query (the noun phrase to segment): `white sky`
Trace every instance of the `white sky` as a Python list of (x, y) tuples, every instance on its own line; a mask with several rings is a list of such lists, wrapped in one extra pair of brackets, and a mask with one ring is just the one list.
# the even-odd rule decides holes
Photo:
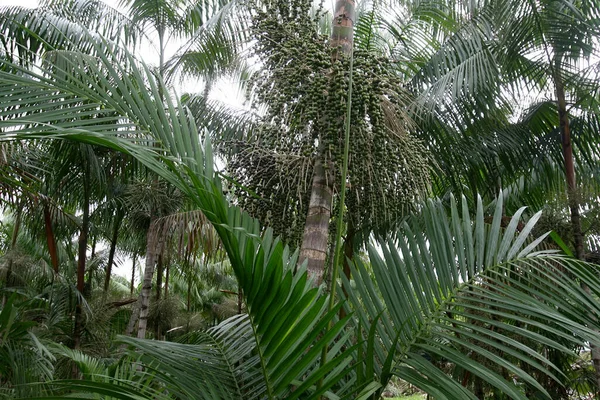
[[(243, 94), (239, 92), (235, 83), (227, 79), (223, 79), (211, 88), (210, 99), (221, 101), (236, 107), (244, 108), (244, 98)], [(176, 90), (179, 94), (186, 92), (201, 92), (204, 87), (204, 83), (200, 80), (195, 81), (191, 80), (187, 80), (182, 84), (175, 83)], [(156, 65), (158, 64), (158, 54), (156, 50), (149, 45), (144, 45), (140, 47), (139, 55), (146, 63)], [(17, 6), (33, 8), (38, 6), (38, 0), (0, 0), (0, 6)], [(119, 0), (100, 0), (110, 6), (123, 11), (124, 7), (118, 7)], [(167, 52), (170, 48), (173, 53), (181, 46), (182, 42), (173, 41), (173, 46), (168, 46)], [(168, 57), (174, 54), (167, 54)]]

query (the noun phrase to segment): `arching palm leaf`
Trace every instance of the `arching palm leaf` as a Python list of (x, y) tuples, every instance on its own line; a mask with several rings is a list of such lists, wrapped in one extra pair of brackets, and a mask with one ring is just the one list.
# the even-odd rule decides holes
[[(534, 370), (561, 383), (562, 373), (546, 357), (527, 345), (527, 340), (543, 344), (549, 349), (570, 352), (565, 343), (582, 346), (588, 342), (599, 343), (600, 336), (593, 328), (600, 312), (599, 305), (580, 288), (579, 281), (589, 283), (592, 293), (600, 293), (600, 281), (593, 266), (537, 249), (544, 236), (530, 243), (530, 233), (540, 215), (539, 213), (523, 226), (519, 221), (524, 209), (520, 209), (503, 230), (502, 199), (498, 200), (491, 226), (485, 223), (482, 202), (478, 203), (475, 220), (471, 221), (464, 197), (461, 212), (453, 199), (449, 217), (440, 202), (430, 202), (421, 215), (406, 223), (396, 243), (391, 241), (369, 249), (373, 280), (366, 265), (359, 260), (353, 269), (354, 285), (345, 279), (349, 300), (361, 326), (366, 330), (373, 320), (376, 324), (376, 339), (371, 341), (372, 351), (378, 362), (362, 369), (385, 379), (394, 374), (439, 399), (476, 399), (466, 386), (470, 376), (476, 376), (514, 399), (527, 399), (526, 392), (505, 377), (513, 376), (545, 398), (552, 398), (530, 374)], [(453, 372), (447, 375), (440, 370), (441, 363), (453, 366)], [(390, 364), (389, 354), (394, 354), (394, 364)]]
[[(166, 98), (160, 103), (159, 85), (147, 68), (137, 66), (133, 58), (129, 56), (126, 63), (117, 63), (106, 55), (93, 58), (73, 53), (61, 63), (62, 70), (55, 68), (42, 75), (20, 68), (21, 75), (1, 72), (0, 91), (5, 99), (2, 110), (8, 114), (18, 103), (22, 108), (18, 114), (1, 122), (2, 140), (17, 140), (37, 138), (62, 138), (104, 145), (131, 154), (187, 195), (213, 225), (219, 235), (245, 297), (254, 340), (260, 363), (259, 375), (251, 393), (256, 397), (279, 398), (315, 398), (335, 384), (351, 360), (350, 349), (341, 348), (348, 338), (343, 333), (344, 319), (327, 332), (322, 331), (336, 315), (337, 311), (326, 312), (326, 298), (306, 283), (306, 273), (302, 268), (294, 275), (296, 257), (267, 231), (261, 240), (262, 232), (258, 222), (229, 204), (222, 191), (220, 182), (215, 173), (210, 142), (202, 146), (193, 120), (179, 102)], [(321, 351), (335, 341), (336, 345), (330, 348), (329, 362), (321, 367), (317, 366)], [(154, 141), (155, 147), (146, 147)], [(324, 384), (315, 386), (322, 379)]]

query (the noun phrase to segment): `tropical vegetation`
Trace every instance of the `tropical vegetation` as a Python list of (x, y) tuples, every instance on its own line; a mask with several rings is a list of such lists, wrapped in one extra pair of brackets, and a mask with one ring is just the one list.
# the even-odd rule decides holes
[[(0, 6), (0, 398), (230, 399), (378, 399), (399, 387), (437, 399), (571, 399), (600, 397), (600, 196), (599, 73), (600, 2), (594, 0), (362, 1), (338, 0), (331, 10), (326, 3), (301, 0), (204, 1), (200, 0), (123, 0), (116, 9), (98, 0), (45, 0), (36, 9)], [(213, 88), (233, 81), (246, 93), (244, 109), (214, 99)], [(156, 64), (141, 56), (148, 45), (155, 50)]]

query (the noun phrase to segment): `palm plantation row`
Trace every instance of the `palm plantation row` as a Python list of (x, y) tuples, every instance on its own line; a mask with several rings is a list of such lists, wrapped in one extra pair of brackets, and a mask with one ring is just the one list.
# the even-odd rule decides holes
[[(532, 398), (564, 399), (596, 394), (600, 385), (600, 276), (598, 272), (598, 161), (600, 146), (598, 54), (600, 3), (592, 0), (493, 1), (338, 1), (331, 10), (304, 0), (230, 2), (124, 1), (122, 13), (96, 1), (45, 1), (36, 9), (1, 7), (0, 128), (2, 208), (0, 346), (0, 395), (9, 398), (140, 398), (379, 399), (389, 382), (405, 381), (435, 399)], [(248, 112), (212, 100), (211, 90), (224, 79), (233, 80), (247, 93)], [(135, 55), (149, 40), (155, 44), (158, 65), (147, 64)], [(181, 82), (198, 82), (202, 93), (180, 93)], [(114, 274), (115, 264), (133, 262), (127, 279)]]

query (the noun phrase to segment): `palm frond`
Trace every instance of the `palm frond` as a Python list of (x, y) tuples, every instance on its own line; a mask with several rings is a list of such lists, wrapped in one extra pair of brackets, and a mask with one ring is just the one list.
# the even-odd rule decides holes
[[(337, 309), (326, 312), (326, 298), (306, 282), (306, 271), (302, 268), (294, 275), (297, 257), (272, 236), (272, 231), (262, 231), (257, 221), (228, 203), (215, 172), (212, 148), (208, 140), (202, 145), (193, 119), (181, 104), (167, 97), (161, 103), (161, 82), (156, 82), (151, 72), (144, 65), (140, 68), (130, 55), (125, 62), (114, 62), (105, 50), (97, 59), (75, 53), (64, 59), (60, 69), (46, 70), (42, 75), (21, 68), (22, 74), (1, 73), (0, 92), (5, 99), (2, 110), (8, 114), (17, 104), (24, 108), (0, 122), (3, 141), (36, 138), (66, 139), (107, 146), (130, 154), (189, 197), (215, 228), (228, 255), (246, 302), (261, 366), (259, 378), (261, 383), (253, 386), (253, 396), (272, 398), (316, 398), (336, 384), (338, 375), (345, 371), (351, 361), (352, 347), (342, 347), (349, 337), (343, 333), (345, 319), (335, 323), (332, 329), (324, 330), (337, 314)], [(318, 366), (321, 350), (334, 342), (326, 365)]]
[(587, 343), (598, 343), (600, 337), (594, 329), (600, 308), (581, 288), (580, 282), (588, 284), (593, 294), (600, 291), (596, 267), (537, 248), (545, 235), (531, 242), (531, 231), (540, 215), (536, 214), (523, 226), (519, 221), (524, 208), (518, 211), (507, 225), (503, 225), (502, 200), (498, 200), (491, 225), (485, 223), (483, 203), (479, 200), (474, 221), (470, 217), (465, 198), (459, 208), (453, 198), (449, 216), (440, 202), (429, 202), (421, 215), (405, 223), (397, 242), (390, 241), (369, 248), (373, 279), (367, 265), (359, 260), (353, 268), (354, 283), (345, 280), (350, 303), (358, 318), (358, 327), (367, 327), (374, 322), (377, 335), (372, 351), (378, 361), (374, 374), (381, 376), (390, 353), (394, 355), (393, 374), (440, 399), (476, 398), (467, 386), (475, 376), (514, 399), (527, 399), (526, 391), (506, 377), (513, 376), (528, 388), (532, 388), (545, 398), (552, 398), (534, 377), (534, 371), (560, 383), (564, 373), (529, 343), (542, 343), (546, 348), (573, 354), (567, 344), (583, 346)]

